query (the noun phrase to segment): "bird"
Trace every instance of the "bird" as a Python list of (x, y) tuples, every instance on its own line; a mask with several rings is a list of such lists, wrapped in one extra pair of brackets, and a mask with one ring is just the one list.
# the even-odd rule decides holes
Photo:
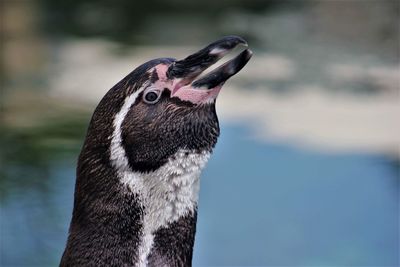
[[(151, 60), (139, 66), (109, 90), (96, 107), (89, 124), (85, 140), (78, 158), (73, 210), (66, 247), (61, 258), (60, 266), (191, 266), (196, 228), (197, 210), (201, 171), (205, 166), (216, 144), (220, 133), (220, 129), (215, 107), (216, 99), (224, 83), (243, 68), (251, 58), (252, 54), (243, 38), (236, 36), (226, 36), (181, 60), (170, 58), (162, 58)], [(239, 45), (245, 49), (235, 57), (206, 74), (202, 73)]]

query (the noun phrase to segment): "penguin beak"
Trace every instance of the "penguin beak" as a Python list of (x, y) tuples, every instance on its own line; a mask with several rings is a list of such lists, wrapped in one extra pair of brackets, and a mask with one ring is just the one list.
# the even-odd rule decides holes
[(221, 85), (232, 76), (239, 72), (247, 63), (250, 59), (253, 53), (248, 49), (246, 49), (233, 59), (229, 61), (224, 64), (200, 79), (194, 81), (191, 85), (195, 88), (200, 88), (204, 87), (208, 89), (211, 89), (220, 85)]
[(168, 68), (167, 73), (168, 79), (173, 80), (172, 96), (176, 96), (183, 100), (198, 103), (211, 102), (216, 98), (223, 84), (232, 76), (239, 72), (245, 66), (252, 56), (252, 52), (247, 48), (234, 58), (206, 75), (195, 80), (201, 73), (214, 64), (220, 59), (232, 50), (239, 45), (247, 46), (247, 42), (242, 38), (235, 36), (227, 36), (211, 44), (206, 47), (182, 60), (176, 61)]

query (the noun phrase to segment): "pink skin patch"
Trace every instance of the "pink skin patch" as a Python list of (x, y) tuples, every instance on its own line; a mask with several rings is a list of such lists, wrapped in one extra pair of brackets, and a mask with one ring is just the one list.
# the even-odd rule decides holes
[(159, 80), (154, 83), (154, 86), (162, 90), (165, 88), (171, 91), (171, 97), (177, 97), (183, 101), (188, 101), (194, 104), (199, 104), (212, 103), (217, 97), (222, 87), (222, 84), (216, 87), (209, 89), (203, 89), (199, 88), (195, 90), (191, 85), (192, 80), (184, 79), (174, 79), (172, 80), (168, 79), (166, 74), (169, 67), (169, 65), (164, 64), (160, 64), (154, 67), (157, 73)]
[(189, 101), (195, 104), (208, 103), (210, 103), (214, 101), (218, 95), (220, 91), (222, 86), (218, 86), (214, 88), (210, 89), (195, 89), (188, 85), (189, 86), (184, 86), (179, 88), (174, 94), (172, 94), (173, 97), (177, 97), (182, 100), (185, 101)]
[[(167, 82), (168, 80), (167, 76), (166, 74), (169, 67), (169, 65), (163, 64), (159, 64), (154, 67), (159, 78), (159, 81)], [(152, 68), (151, 73), (153, 70)]]

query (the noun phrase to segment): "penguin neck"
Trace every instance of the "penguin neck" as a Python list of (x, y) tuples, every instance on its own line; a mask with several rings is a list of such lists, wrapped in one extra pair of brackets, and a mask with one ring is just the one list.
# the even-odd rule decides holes
[(179, 151), (171, 157), (166, 164), (154, 171), (146, 173), (135, 172), (125, 169), (117, 172), (120, 182), (127, 187), (137, 196), (144, 210), (144, 223), (148, 230), (153, 231), (165, 225), (169, 222), (177, 221), (179, 218), (195, 211), (197, 207), (198, 198), (200, 183), (200, 175), (210, 155), (206, 152), (198, 153), (186, 151)]
[[(114, 116), (110, 148), (110, 157), (111, 165), (116, 171), (119, 183), (137, 198), (141, 211), (141, 225), (138, 248), (138, 266), (146, 266), (149, 261), (155, 265), (180, 265), (175, 260), (182, 260), (187, 266), (191, 259), (195, 232), (197, 208), (201, 171), (210, 157), (210, 152), (205, 151), (201, 152), (193, 150), (178, 150), (167, 158), (157, 169), (146, 171), (134, 171), (132, 164), (127, 155), (127, 147), (123, 145), (122, 132), (122, 125), (133, 103), (143, 89), (139, 89), (126, 98), (118, 113)], [(180, 250), (176, 251), (178, 246)]]
[[(146, 266), (147, 263), (151, 262), (158, 266), (167, 262), (173, 264), (179, 254), (183, 252), (182, 258), (186, 259), (185, 263), (191, 261), (192, 250), (194, 242), (198, 198), (200, 183), (200, 174), (208, 159), (210, 154), (206, 152), (198, 153), (187, 151), (179, 151), (173, 156), (169, 158), (168, 162), (155, 171), (144, 173), (134, 172), (125, 169), (118, 172), (120, 182), (128, 188), (132, 193), (136, 195), (143, 210), (141, 236), (138, 250), (140, 266)], [(174, 251), (178, 243), (181, 247), (180, 251)], [(174, 250), (167, 253), (169, 245), (169, 250)], [(171, 259), (169, 255), (175, 255)]]

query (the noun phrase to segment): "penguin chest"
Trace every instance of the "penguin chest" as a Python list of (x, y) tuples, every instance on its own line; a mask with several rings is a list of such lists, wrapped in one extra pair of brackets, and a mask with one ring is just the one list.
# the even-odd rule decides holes
[(166, 226), (191, 212), (195, 210), (197, 206), (200, 183), (200, 174), (210, 156), (210, 152), (204, 152), (198, 153), (187, 151), (179, 151), (169, 159), (167, 163), (155, 171), (146, 174), (131, 172), (125, 172), (121, 178), (121, 182), (129, 187), (135, 193), (139, 196), (144, 210), (143, 223), (147, 233), (153, 233), (162, 226)]

